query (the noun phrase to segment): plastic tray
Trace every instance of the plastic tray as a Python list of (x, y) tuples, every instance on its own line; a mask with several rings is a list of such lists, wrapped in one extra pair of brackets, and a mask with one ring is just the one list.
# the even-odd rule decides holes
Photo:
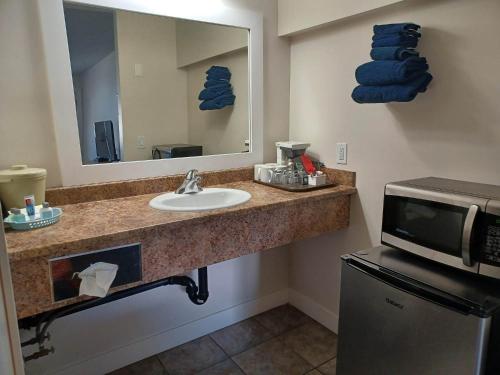
[(12, 229), (17, 230), (29, 230), (36, 229), (48, 226), (56, 223), (59, 221), (62, 214), (62, 208), (53, 208), (53, 216), (50, 218), (42, 218), (41, 219), (38, 208), (35, 212), (35, 216), (31, 218), (26, 215), (25, 209), (22, 210), (26, 217), (26, 222), (18, 222), (12, 221), (10, 216), (5, 219), (4, 222), (9, 225)]
[(253, 182), (260, 184), (271, 187), (286, 191), (293, 192), (304, 192), (322, 189), (336, 186), (336, 184), (327, 180), (326, 184), (320, 185), (313, 185), (291, 184), (280, 184), (268, 183), (256, 180)]

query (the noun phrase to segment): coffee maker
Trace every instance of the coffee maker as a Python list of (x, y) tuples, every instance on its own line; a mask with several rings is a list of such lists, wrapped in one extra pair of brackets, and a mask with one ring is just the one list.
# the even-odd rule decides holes
[(310, 145), (309, 143), (293, 141), (282, 141), (276, 142), (277, 152), (277, 164), (287, 166), (291, 164), (293, 169), (295, 164), (295, 159), (303, 155), (307, 149)]

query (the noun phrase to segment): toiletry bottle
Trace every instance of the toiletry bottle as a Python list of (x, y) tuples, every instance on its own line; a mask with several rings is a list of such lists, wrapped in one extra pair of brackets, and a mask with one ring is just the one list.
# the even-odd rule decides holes
[(48, 202), (43, 202), (42, 207), (40, 210), (40, 216), (42, 219), (46, 219), (54, 217), (53, 216), (53, 209), (50, 207)]
[(14, 222), (18, 222), (21, 223), (26, 221), (25, 215), (23, 214), (22, 213), (20, 209), (16, 208), (12, 208), (10, 211), (11, 213), (12, 219)]
[(25, 207), (26, 205), (26, 211), (27, 213), (30, 217), (35, 216), (35, 200), (34, 195), (29, 195), (24, 197)]

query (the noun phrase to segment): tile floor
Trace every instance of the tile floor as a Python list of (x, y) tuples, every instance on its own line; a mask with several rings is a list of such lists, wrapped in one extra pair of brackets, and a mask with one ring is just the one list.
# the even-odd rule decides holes
[(336, 335), (295, 308), (289, 305), (284, 305), (192, 341), (113, 372), (109, 375), (187, 375), (191, 374), (208, 375), (302, 375), (335, 375), (337, 343)]

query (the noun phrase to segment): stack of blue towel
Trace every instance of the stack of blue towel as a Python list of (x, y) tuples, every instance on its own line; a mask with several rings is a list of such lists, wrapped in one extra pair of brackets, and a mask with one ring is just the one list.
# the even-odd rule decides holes
[(375, 25), (371, 52), (370, 56), (374, 61), (359, 66), (356, 71), (356, 80), (360, 85), (353, 90), (352, 97), (357, 103), (372, 103), (405, 102), (413, 100), (419, 92), (424, 92), (433, 77), (427, 71), (429, 67), (425, 58), (420, 56), (415, 48), (421, 35), (418, 30), (421, 26), (411, 23), (400, 23), (396, 24)]
[(231, 73), (227, 67), (217, 66), (213, 66), (208, 70), (206, 72), (207, 76), (204, 86), (205, 87), (200, 93), (198, 98), (202, 101), (199, 106), (200, 110), (212, 110), (221, 109), (229, 105), (233, 105), (235, 100), (232, 87), (230, 83)]

